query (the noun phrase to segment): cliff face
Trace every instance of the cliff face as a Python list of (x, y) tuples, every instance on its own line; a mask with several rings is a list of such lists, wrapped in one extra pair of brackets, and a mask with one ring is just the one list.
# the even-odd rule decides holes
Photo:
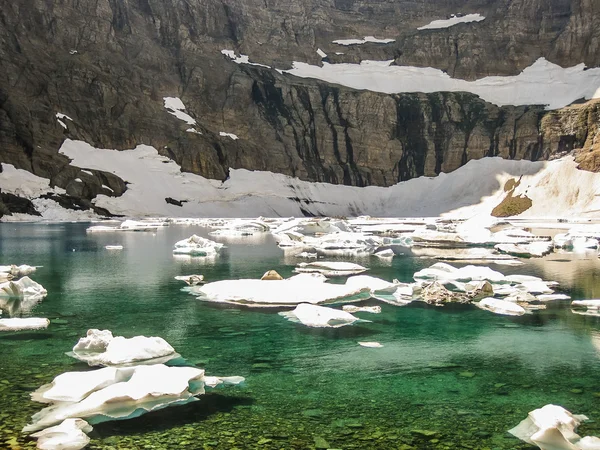
[[(222, 49), (232, 48), (260, 62), (285, 69), (294, 60), (318, 63), (317, 47), (323, 48), (333, 62), (354, 62), (364, 59), (394, 59), (396, 64), (437, 67), (456, 77), (472, 79), (492, 74), (516, 74), (541, 56), (565, 67), (584, 62), (591, 67), (600, 65), (600, 6), (596, 0), (437, 0), (433, 1), (367, 0), (112, 0), (97, 3), (88, 0), (1, 1), (0, 13), (0, 160), (47, 178), (77, 198), (91, 199), (108, 185), (118, 195), (127, 188), (121, 179), (98, 171), (74, 184), (79, 171), (57, 152), (64, 138), (81, 139), (97, 147), (125, 149), (145, 142), (178, 162), (183, 170), (218, 179), (226, 179), (228, 167), (267, 170), (310, 180), (357, 185), (388, 185), (414, 177), (452, 171), (469, 160), (486, 156), (538, 159), (566, 148), (570, 133), (538, 107), (497, 107), (465, 93), (404, 94), (388, 95), (350, 89), (312, 80), (300, 79), (258, 66), (237, 65), (219, 54)], [(478, 12), (487, 17), (483, 22), (459, 25), (447, 29), (416, 31), (417, 27), (455, 12)], [(189, 126), (167, 113), (162, 103), (165, 96), (180, 96), (203, 134), (185, 132)], [(393, 44), (339, 47), (331, 40), (367, 35), (397, 39)], [(68, 115), (64, 129), (56, 119), (56, 112)], [(220, 131), (236, 133), (240, 140), (218, 135)], [(596, 125), (590, 122), (582, 130)]]

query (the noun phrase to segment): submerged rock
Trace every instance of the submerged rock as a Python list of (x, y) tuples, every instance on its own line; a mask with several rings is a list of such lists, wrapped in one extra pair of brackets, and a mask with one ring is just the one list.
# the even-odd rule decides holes
[(420, 295), (420, 299), (428, 304), (438, 306), (444, 306), (445, 304), (452, 303), (467, 304), (472, 302), (472, 298), (465, 293), (453, 292), (447, 289), (441, 284), (437, 282), (433, 282), (422, 286)]

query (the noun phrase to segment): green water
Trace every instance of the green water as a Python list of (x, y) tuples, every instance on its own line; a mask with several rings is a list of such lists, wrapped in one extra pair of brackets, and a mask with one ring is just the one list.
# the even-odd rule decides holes
[[(374, 322), (336, 329), (311, 329), (287, 321), (274, 311), (206, 304), (183, 292), (174, 275), (202, 273), (208, 281), (259, 276), (273, 268), (288, 277), (299, 260), (285, 256), (268, 235), (258, 240), (227, 242), (228, 248), (215, 261), (172, 257), (172, 244), (195, 233), (207, 236), (204, 228), (171, 226), (156, 233), (85, 234), (86, 224), (0, 224), (0, 264), (26, 264), (43, 266), (31, 277), (48, 289), (48, 296), (31, 314), (57, 320), (47, 330), (0, 334), (0, 448), (34, 448), (34, 442), (19, 432), (41, 405), (29, 401), (29, 393), (64, 371), (87, 370), (87, 366), (64, 355), (89, 328), (111, 329), (116, 336), (151, 335), (164, 337), (180, 354), (212, 375), (240, 375), (246, 377), (246, 385), (211, 392), (192, 405), (167, 409), (127, 421), (96, 425), (89, 448), (290, 449), (334, 448), (341, 449), (508, 449), (533, 448), (505, 433), (534, 409), (551, 402), (594, 419), (580, 428), (581, 434), (600, 435), (600, 319), (572, 314), (566, 302), (551, 303), (547, 310), (516, 318), (499, 316), (471, 307), (435, 309), (421, 304), (399, 307), (384, 304), (382, 314), (356, 314)], [(520, 267), (490, 266), (502, 272), (531, 274), (561, 282), (561, 290), (577, 298), (600, 297), (600, 265), (594, 252), (577, 256), (565, 253), (530, 261)], [(352, 260), (370, 267), (370, 275), (410, 282), (414, 272), (435, 262), (399, 255), (388, 265), (374, 257)], [(379, 349), (359, 347), (357, 341), (378, 341), (385, 346)], [(107, 244), (123, 244), (123, 251), (104, 250)]]

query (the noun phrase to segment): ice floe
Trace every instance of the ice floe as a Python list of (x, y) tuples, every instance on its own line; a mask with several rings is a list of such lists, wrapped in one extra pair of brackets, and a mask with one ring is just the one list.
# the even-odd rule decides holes
[(522, 421), (515, 427), (509, 430), (508, 432), (520, 439), (543, 450), (595, 450), (600, 449), (600, 438), (589, 436), (582, 438), (576, 433), (577, 427), (584, 421), (590, 420), (584, 415), (575, 415), (560, 406), (550, 404), (540, 408), (529, 412), (528, 417)]
[(460, 23), (466, 23), (479, 22), (485, 20), (484, 16), (474, 13), (476, 14), (456, 15), (452, 15), (447, 19), (434, 20), (428, 24), (424, 26), (417, 28), (418, 30), (437, 29), (449, 28)]
[(32, 434), (31, 437), (37, 438), (37, 448), (41, 450), (80, 450), (87, 446), (91, 439), (86, 435), (94, 429), (87, 422), (81, 419), (76, 419), (70, 418), (57, 425)]
[(13, 318), (1, 319), (0, 317), (0, 331), (13, 331), (34, 330), (47, 328), (50, 322), (47, 318)]
[(85, 362), (92, 366), (125, 366), (137, 364), (150, 364), (163, 363), (181, 356), (163, 339), (158, 337), (137, 336), (130, 338), (120, 336), (114, 337), (109, 330), (89, 329), (85, 338), (81, 338), (68, 355)]
[(365, 312), (370, 313), (374, 313), (376, 314), (381, 313), (381, 307), (379, 306), (367, 306), (361, 307), (354, 305), (343, 305), (342, 310), (350, 313)]
[(224, 244), (215, 242), (209, 239), (198, 236), (194, 234), (189, 238), (176, 242), (174, 246), (173, 254), (178, 255), (203, 256), (215, 256), (224, 246)]
[(184, 288), (193, 295), (197, 295), (199, 300), (236, 304), (259, 307), (293, 306), (302, 303), (318, 304), (323, 303), (329, 303), (345, 299), (357, 300), (369, 297), (369, 289), (364, 286), (352, 286), (340, 284), (332, 284), (325, 282), (325, 277), (320, 274), (305, 273), (283, 280), (263, 280), (251, 279), (225, 280), (208, 283), (200, 287)]
[(0, 266), (0, 277), (3, 274), (9, 274), (15, 278), (19, 278), (24, 276), (29, 275), (36, 271), (37, 269), (36, 267), (23, 264), (18, 266), (13, 264), (14, 265), (8, 265)]
[(368, 270), (367, 268), (354, 263), (344, 262), (338, 262), (316, 261), (317, 262), (299, 263), (294, 272), (303, 273), (319, 273), (327, 277), (340, 277), (358, 274), (362, 273)]
[[(68, 378), (77, 386), (79, 380), (92, 391), (81, 389), (77, 394), (84, 397), (75, 401), (67, 391), (65, 402), (43, 397), (55, 387), (63, 385), (64, 380), (58, 383), (43, 386), (31, 395), (34, 400), (40, 398), (52, 404), (32, 416), (32, 422), (22, 429), (27, 433), (53, 426), (69, 418), (78, 418), (87, 420), (91, 425), (111, 420), (121, 420), (137, 417), (147, 412), (158, 410), (166, 407), (185, 404), (197, 400), (196, 396), (205, 393), (204, 370), (192, 367), (170, 367), (160, 364), (155, 365), (137, 366), (126, 369), (119, 369), (113, 373), (112, 380), (110, 373), (100, 376), (86, 372), (77, 372)], [(223, 378), (227, 385), (243, 381), (243, 377)], [(217, 380), (211, 379), (211, 384), (215, 384)], [(90, 382), (89, 377), (95, 378)]]
[(359, 345), (363, 347), (372, 348), (382, 348), (383, 346), (381, 343), (377, 342), (369, 341), (365, 341), (367, 342), (358, 342)]
[(182, 276), (176, 276), (173, 278), (179, 281), (184, 281), (187, 285), (191, 286), (195, 286), (204, 283), (204, 276), (202, 275), (186, 275)]
[(123, 248), (123, 246), (121, 245), (106, 245), (105, 248), (107, 250), (122, 250)]
[(345, 311), (341, 311), (336, 309), (304, 303), (300, 303), (294, 310), (290, 311), (280, 312), (279, 314), (291, 321), (298, 322), (310, 327), (324, 328), (325, 327), (336, 328), (348, 325), (352, 325), (356, 322), (369, 322), (364, 320), (360, 319)]
[(528, 244), (498, 244), (494, 247), (500, 252), (519, 257), (542, 257), (553, 251), (553, 243), (550, 241), (538, 241), (536, 242), (532, 242)]
[(476, 303), (478, 307), (492, 312), (497, 314), (506, 315), (512, 315), (517, 316), (522, 315), (526, 313), (525, 309), (521, 306), (517, 304), (510, 301), (494, 298), (485, 298)]

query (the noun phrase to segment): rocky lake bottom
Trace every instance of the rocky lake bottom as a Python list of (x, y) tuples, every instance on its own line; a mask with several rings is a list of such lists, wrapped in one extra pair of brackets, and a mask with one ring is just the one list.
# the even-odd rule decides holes
[[(282, 309), (255, 309), (202, 302), (184, 292), (173, 276), (200, 273), (207, 281), (258, 277), (271, 268), (287, 278), (300, 260), (281, 251), (268, 233), (259, 238), (219, 240), (228, 246), (214, 259), (172, 256), (173, 243), (194, 234), (206, 236), (208, 229), (191, 226), (171, 226), (154, 233), (86, 234), (87, 224), (0, 224), (0, 263), (42, 266), (30, 277), (48, 289), (48, 295), (30, 314), (52, 320), (47, 330), (0, 333), (0, 448), (35, 448), (35, 442), (20, 432), (40, 406), (28, 394), (65, 371), (88, 370), (88, 366), (65, 355), (89, 328), (108, 329), (119, 336), (161, 336), (190, 363), (205, 369), (208, 375), (240, 375), (247, 379), (242, 386), (213, 390), (193, 403), (147, 414), (137, 418), (94, 425), (89, 449), (430, 449), (522, 449), (533, 448), (507, 433), (533, 410), (551, 402), (592, 419), (579, 427), (580, 435), (600, 435), (600, 317), (573, 314), (568, 301), (548, 302), (547, 309), (516, 317), (495, 315), (470, 305), (438, 307), (417, 303), (401, 307), (369, 300), (360, 304), (382, 306), (382, 313), (360, 315), (373, 322), (334, 329), (315, 329), (287, 321), (276, 313)], [(513, 267), (489, 265), (502, 273), (529, 274), (560, 282), (559, 290), (576, 299), (600, 298), (600, 265), (595, 251), (583, 253), (556, 253)], [(367, 265), (371, 276), (408, 282), (417, 271), (437, 261), (405, 254), (386, 262), (374, 257), (337, 259)], [(363, 348), (358, 341), (379, 341), (383, 348)], [(106, 251), (105, 245), (123, 244), (122, 251)]]

